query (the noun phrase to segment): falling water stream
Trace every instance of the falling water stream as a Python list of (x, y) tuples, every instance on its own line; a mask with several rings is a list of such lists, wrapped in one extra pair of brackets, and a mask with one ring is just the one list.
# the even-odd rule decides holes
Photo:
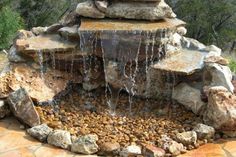
[[(107, 31), (105, 30), (96, 32), (96, 31), (79, 31), (80, 41), (79, 50), (83, 55), (83, 73), (84, 81), (86, 82), (90, 81), (90, 74), (93, 67), (91, 67), (92, 63), (96, 65), (96, 59), (92, 59), (92, 56), (100, 53), (103, 61), (103, 66), (105, 77), (105, 90), (106, 100), (112, 115), (115, 115), (116, 106), (119, 99), (119, 95), (122, 90), (126, 90), (129, 95), (129, 105), (128, 109), (131, 115), (132, 113), (132, 107), (133, 97), (136, 95), (140, 95), (139, 86), (141, 86), (140, 82), (145, 84), (144, 86), (143, 93), (146, 99), (146, 103), (148, 104), (150, 82), (149, 73), (150, 65), (154, 64), (158, 61), (165, 57), (166, 53), (166, 43), (162, 42), (168, 32), (165, 28), (164, 30), (152, 31), (114, 31)], [(143, 82), (140, 81), (142, 76), (144, 78)], [(70, 66), (73, 67), (73, 61)]]

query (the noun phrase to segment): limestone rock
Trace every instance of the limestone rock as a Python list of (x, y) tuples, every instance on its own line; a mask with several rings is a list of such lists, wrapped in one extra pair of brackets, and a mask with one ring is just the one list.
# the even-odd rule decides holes
[(208, 63), (210, 64), (206, 64), (204, 69), (203, 78), (204, 84), (207, 86), (223, 86), (229, 90), (229, 91), (233, 93), (234, 91), (234, 87), (231, 81), (232, 81), (232, 73), (229, 67), (217, 64), (218, 63)]
[(75, 26), (68, 27), (64, 27), (58, 30), (60, 35), (65, 39), (70, 40), (77, 41), (75, 40), (79, 41), (79, 37), (78, 28), (79, 26), (77, 25), (73, 25)]
[(77, 14), (76, 11), (73, 11), (69, 13), (62, 17), (62, 18), (59, 23), (65, 27), (71, 27), (75, 25), (80, 25), (80, 21), (81, 23), (80, 18)]
[(164, 157), (165, 155), (165, 150), (164, 150), (161, 148), (151, 145), (146, 145), (144, 146), (143, 146), (142, 150), (142, 154), (146, 157)]
[(229, 64), (229, 61), (226, 59), (220, 56), (213, 56), (209, 55), (211, 56), (206, 56), (206, 58), (204, 60), (205, 63), (216, 63), (221, 65), (225, 65), (225, 66)]
[(193, 130), (194, 131), (197, 133), (197, 137), (200, 139), (211, 139), (213, 138), (215, 133), (215, 129), (213, 127), (203, 124), (200, 123), (196, 125)]
[(70, 52), (75, 50), (76, 48), (76, 43), (74, 43), (64, 40), (58, 35), (40, 35), (40, 36), (28, 38), (26, 39), (18, 39), (16, 42), (16, 47), (17, 51), (26, 55), (33, 58), (36, 61), (40, 60), (39, 59), (39, 52), (42, 52), (45, 56), (46, 54), (49, 56), (45, 57), (43, 55), (43, 62), (44, 62), (50, 59), (50, 53), (55, 52)]
[(182, 104), (188, 109), (195, 113), (195, 114), (199, 114), (201, 111), (201, 110), (205, 105), (205, 104), (201, 99), (201, 94), (200, 90), (194, 88), (185, 83), (182, 83), (175, 87), (172, 95), (172, 98)]
[(95, 4), (96, 6), (100, 11), (105, 13), (107, 9), (108, 5), (108, 0), (95, 0)]
[(77, 76), (73, 76), (69, 75), (68, 74), (57, 70), (53, 70), (49, 68), (47, 68), (47, 72), (46, 70), (42, 77), (41, 68), (41, 67), (36, 64), (37, 65), (19, 64), (15, 64), (17, 65), (12, 65), (11, 70), (11, 75), (6, 78), (10, 81), (6, 83), (8, 84), (6, 85), (10, 87), (10, 89), (14, 91), (22, 87), (26, 90), (31, 98), (35, 101), (39, 102), (39, 103), (52, 101), (58, 95), (63, 91), (65, 91), (69, 80), (73, 81)]
[(96, 18), (104, 18), (105, 16), (105, 14), (99, 10), (97, 8), (93, 0), (87, 0), (87, 1), (79, 3), (77, 6), (76, 11), (77, 14), (85, 17)]
[(17, 36), (16, 34), (15, 40), (18, 39), (25, 39), (30, 38), (35, 36), (32, 31), (22, 30), (18, 30), (17, 32)]
[(47, 28), (45, 32), (49, 34), (53, 34), (57, 33), (58, 30), (63, 27), (63, 25), (59, 23), (54, 23), (56, 24), (53, 24), (48, 27)]
[(187, 29), (185, 27), (181, 26), (177, 28), (177, 33), (181, 35), (182, 36), (187, 34)]
[(170, 41), (171, 39), (171, 44), (175, 46), (176, 47), (182, 46), (181, 45), (182, 36), (180, 34), (176, 33), (172, 35)]
[(48, 135), (53, 131), (52, 129), (45, 124), (41, 124), (43, 125), (39, 125), (31, 128), (27, 130), (27, 132), (28, 134), (42, 142), (46, 142), (47, 140)]
[(1, 119), (9, 115), (10, 113), (10, 111), (8, 105), (2, 100), (0, 100), (0, 119)]
[(8, 60), (11, 62), (17, 63), (22, 62), (26, 62), (26, 59), (22, 56), (21, 55), (16, 49), (15, 46), (12, 46), (9, 51), (8, 54)]
[(176, 156), (180, 154), (181, 154), (181, 153), (184, 149), (184, 148), (183, 144), (179, 143), (175, 141), (171, 141), (168, 145), (167, 148), (170, 153), (174, 156)]
[(182, 47), (185, 48), (193, 50), (203, 50), (207, 47), (205, 45), (196, 40), (191, 38), (183, 37), (182, 40)]
[(93, 154), (97, 152), (98, 152), (99, 148), (97, 144), (96, 143), (97, 139), (98, 141), (98, 136), (96, 135), (88, 135), (80, 137), (72, 144), (71, 149), (71, 151), (77, 153), (81, 153), (87, 155)]
[(40, 35), (46, 33), (47, 29), (47, 27), (34, 27), (30, 30), (36, 35)]
[(192, 145), (196, 144), (197, 138), (197, 133), (194, 131), (189, 131), (187, 132), (177, 133), (176, 136), (177, 141), (187, 146), (188, 145)]
[(236, 131), (236, 96), (234, 95), (230, 92), (224, 87), (220, 86), (216, 86), (209, 89), (208, 104), (206, 108), (206, 111), (203, 118), (205, 123), (209, 125), (214, 127), (215, 129), (223, 131)]
[(101, 143), (103, 144), (99, 145), (100, 149), (100, 153), (98, 154), (107, 155), (112, 155), (117, 154), (120, 148), (120, 144), (118, 143), (107, 142), (105, 143)]
[(216, 46), (214, 45), (209, 45), (211, 46), (207, 46), (205, 49), (206, 51), (211, 52), (216, 52), (216, 54), (218, 54), (220, 56), (222, 52), (222, 50)]
[(72, 143), (71, 140), (71, 136), (69, 132), (62, 130), (55, 130), (49, 134), (47, 138), (47, 142), (52, 145), (66, 149), (69, 149)]
[(40, 118), (34, 106), (33, 102), (24, 88), (21, 88), (12, 93), (8, 96), (8, 103), (13, 114), (20, 120), (26, 124), (32, 127), (39, 125), (40, 125)]
[(137, 19), (140, 20), (159, 20), (165, 18), (172, 18), (176, 17), (171, 8), (163, 1), (159, 2), (161, 3), (151, 2), (147, 3), (141, 2), (136, 2), (134, 3), (125, 1), (121, 2), (117, 1), (113, 1), (108, 7), (106, 11), (106, 17), (115, 18)]
[(120, 156), (122, 157), (126, 157), (135, 156), (141, 155), (141, 147), (140, 147), (136, 145), (131, 145), (125, 148), (120, 152)]

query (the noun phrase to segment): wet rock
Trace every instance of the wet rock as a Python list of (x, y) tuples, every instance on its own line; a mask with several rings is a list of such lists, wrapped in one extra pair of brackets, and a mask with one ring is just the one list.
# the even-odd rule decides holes
[(97, 8), (93, 0), (87, 0), (87, 1), (79, 3), (77, 6), (76, 11), (77, 14), (85, 17), (96, 18), (104, 18), (105, 16), (105, 14), (99, 10)]
[(89, 102), (85, 102), (84, 106), (83, 106), (85, 110), (88, 110), (92, 112), (96, 112), (97, 108), (96, 110), (96, 106)]
[(116, 143), (109, 142), (105, 142), (107, 143), (102, 143), (100, 146), (99, 144), (100, 150), (99, 154), (106, 155), (112, 155), (117, 154), (120, 148), (120, 144), (115, 142)]
[(197, 138), (197, 133), (194, 131), (190, 131), (186, 132), (178, 133), (176, 135), (176, 140), (181, 143), (187, 146), (188, 145), (192, 145), (196, 144)]
[(47, 142), (52, 145), (63, 148), (64, 149), (69, 149), (72, 143), (71, 140), (71, 136), (69, 132), (62, 130), (55, 130), (49, 134), (47, 138)]
[(147, 145), (143, 147), (142, 150), (142, 154), (146, 157), (164, 157), (165, 155), (165, 150), (164, 150), (161, 148), (151, 145)]
[(63, 26), (63, 25), (59, 23), (54, 23), (56, 24), (53, 24), (48, 27), (47, 26), (46, 33), (50, 34), (54, 34), (58, 32), (58, 30), (62, 28)]
[(176, 141), (172, 141), (168, 144), (167, 148), (170, 153), (174, 156), (176, 156), (180, 154), (181, 154), (181, 153), (184, 149), (184, 148), (183, 144), (179, 143), (176, 142)]
[(205, 111), (203, 119), (205, 123), (209, 125), (214, 127), (215, 129), (223, 131), (236, 131), (236, 96), (234, 95), (230, 92), (224, 87), (220, 86), (215, 86), (217, 87), (212, 87), (209, 89), (208, 104)]
[(194, 39), (185, 37), (183, 38), (182, 39), (182, 47), (185, 48), (193, 50), (203, 50), (207, 47), (205, 45)]
[[(205, 104), (201, 99), (201, 94), (200, 90), (194, 88), (185, 83), (181, 83), (176, 87), (175, 88), (172, 95), (172, 98), (183, 105), (188, 109), (195, 113), (196, 114), (200, 114), (200, 113), (202, 109), (205, 105)], [(186, 96), (187, 95), (189, 96)]]
[(87, 91), (91, 91), (98, 88), (99, 87), (103, 85), (103, 81), (98, 82), (100, 81), (95, 81), (93, 82), (83, 82), (83, 84), (82, 85), (84, 90)]
[(1, 119), (9, 115), (10, 113), (9, 106), (2, 100), (0, 100), (0, 119)]
[(8, 54), (8, 60), (11, 62), (17, 63), (22, 62), (26, 62), (26, 59), (22, 56), (21, 55), (16, 49), (15, 46), (12, 46), (9, 51)]
[(60, 29), (59, 30), (60, 35), (65, 39), (72, 41), (78, 41), (79, 39), (78, 28), (79, 26), (77, 25), (75, 25), (71, 27), (64, 27)]
[(182, 49), (175, 55), (173, 55), (164, 59), (153, 65), (153, 68), (159, 70), (176, 74), (179, 74), (183, 75), (188, 76), (203, 69), (204, 65), (203, 61), (204, 61), (205, 54), (199, 51), (186, 49)]
[(163, 1), (159, 2), (161, 3), (151, 2), (147, 3), (139, 2), (134, 2), (136, 3), (131, 2), (127, 2), (125, 1), (121, 2), (117, 1), (113, 1), (108, 7), (106, 11), (106, 17), (115, 18), (137, 19), (140, 20), (158, 20), (166, 18), (172, 18), (176, 17), (171, 8)]
[(54, 130), (52, 129), (45, 124), (41, 124), (43, 125), (40, 125), (33, 127), (29, 129), (27, 129), (27, 133), (33, 137), (37, 139), (42, 142), (46, 142), (47, 140), (48, 135)]
[[(50, 55), (50, 53), (55, 52), (67, 52), (74, 51), (76, 48), (76, 43), (74, 43), (61, 39), (62, 38), (58, 35), (40, 35), (40, 36), (28, 38), (26, 39), (18, 39), (16, 42), (16, 47), (17, 51), (22, 53), (26, 55), (27, 56), (31, 57), (37, 61), (38, 61), (39, 56), (38, 52), (43, 52), (45, 56), (46, 54)], [(43, 55), (44, 60), (43, 60), (44, 62), (51, 58), (49, 56), (45, 57)]]
[(108, 5), (108, 1), (106, 0), (95, 0), (95, 4), (96, 6), (100, 11), (105, 13), (107, 9)]
[(96, 143), (97, 139), (98, 141), (98, 136), (96, 135), (88, 135), (80, 137), (72, 144), (71, 149), (71, 151), (77, 153), (81, 153), (87, 155), (93, 154), (97, 152), (98, 152), (99, 148), (97, 144)]
[(208, 63), (210, 64), (206, 64), (204, 69), (203, 78), (204, 84), (207, 86), (213, 87), (214, 86), (222, 86), (226, 88), (231, 92), (233, 93), (234, 91), (234, 87), (231, 81), (232, 81), (232, 73), (229, 67), (217, 64), (218, 63)]
[(211, 139), (213, 138), (215, 133), (215, 129), (213, 127), (203, 124), (200, 123), (196, 125), (193, 130), (194, 131), (197, 133), (197, 137), (200, 139)]
[(21, 88), (11, 93), (8, 97), (8, 103), (13, 114), (20, 120), (26, 124), (32, 127), (39, 125), (40, 125), (40, 119), (38, 114), (34, 106), (33, 102), (24, 88)]
[(207, 56), (204, 60), (205, 63), (216, 63), (222, 65), (228, 65), (229, 63), (230, 62), (226, 59), (220, 56)]

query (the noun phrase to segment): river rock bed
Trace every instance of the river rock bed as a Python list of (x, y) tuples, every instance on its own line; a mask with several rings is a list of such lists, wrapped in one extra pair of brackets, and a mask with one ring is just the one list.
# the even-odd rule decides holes
[[(82, 92), (78, 93), (74, 92), (56, 105), (38, 106), (36, 108), (40, 116), (42, 123), (46, 123), (50, 127), (54, 129), (66, 130), (70, 132), (72, 136), (77, 136), (77, 137), (90, 134), (94, 134), (98, 135), (99, 139), (97, 143), (100, 145), (107, 142), (118, 143), (123, 147), (129, 146), (134, 143), (139, 144), (152, 144), (161, 147), (163, 143), (163, 137), (166, 136), (175, 139), (177, 133), (192, 130), (195, 125), (202, 122), (201, 118), (186, 110), (183, 106), (173, 103), (169, 103), (164, 101), (150, 100), (145, 101), (145, 100), (137, 98), (133, 99), (132, 107), (130, 112), (129, 96), (123, 92), (118, 99), (118, 106), (116, 110), (116, 115), (111, 116), (108, 106), (106, 104), (105, 91), (97, 91), (95, 92), (86, 93)], [(199, 141), (193, 148), (204, 142), (203, 141)]]

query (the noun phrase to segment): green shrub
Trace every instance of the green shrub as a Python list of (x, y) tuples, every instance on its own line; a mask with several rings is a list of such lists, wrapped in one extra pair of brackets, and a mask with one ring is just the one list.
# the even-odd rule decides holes
[(23, 22), (20, 16), (17, 12), (14, 11), (10, 8), (6, 6), (0, 9), (0, 50), (5, 48), (9, 48), (10, 45), (18, 29), (19, 29), (23, 26)]
[(232, 59), (230, 59), (230, 61), (229, 66), (232, 72), (236, 73), (236, 61)]

